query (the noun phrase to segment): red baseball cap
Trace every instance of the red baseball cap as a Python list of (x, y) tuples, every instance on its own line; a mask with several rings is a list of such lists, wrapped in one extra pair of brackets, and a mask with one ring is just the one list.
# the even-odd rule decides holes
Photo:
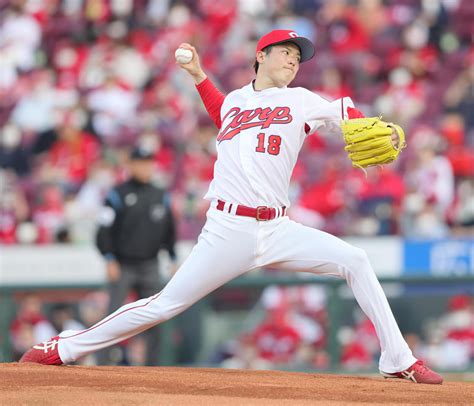
[(313, 57), (315, 52), (314, 46), (310, 40), (304, 37), (300, 37), (295, 31), (289, 30), (274, 30), (261, 37), (257, 45), (256, 52), (263, 50), (266, 46), (274, 45), (286, 42), (291, 42), (295, 44), (300, 48), (301, 56), (301, 62), (305, 62)]

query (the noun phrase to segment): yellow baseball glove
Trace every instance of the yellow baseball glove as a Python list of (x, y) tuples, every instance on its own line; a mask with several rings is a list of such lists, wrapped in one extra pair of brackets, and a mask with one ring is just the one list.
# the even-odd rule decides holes
[[(399, 126), (395, 124), (382, 121), (379, 117), (370, 117), (368, 118), (360, 118), (345, 120), (342, 121), (341, 126), (346, 145), (345, 149), (348, 153), (354, 167), (363, 168), (371, 166), (386, 164), (394, 161), (406, 145), (404, 130)], [(392, 140), (393, 128), (399, 136), (398, 146), (395, 146)]]

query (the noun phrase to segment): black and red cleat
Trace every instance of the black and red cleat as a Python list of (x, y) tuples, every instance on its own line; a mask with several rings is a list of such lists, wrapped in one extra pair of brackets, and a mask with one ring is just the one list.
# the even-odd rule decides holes
[(381, 375), (387, 378), (397, 378), (409, 380), (416, 383), (427, 384), (442, 384), (443, 380), (443, 377), (426, 366), (424, 365), (422, 361), (419, 360), (411, 366), (405, 370), (400, 372), (394, 373), (387, 373), (380, 371)]
[(24, 354), (19, 361), (21, 363), (27, 363), (25, 362), (36, 363), (46, 365), (62, 365), (63, 363), (59, 355), (58, 350), (59, 336), (55, 336), (48, 341), (35, 345)]

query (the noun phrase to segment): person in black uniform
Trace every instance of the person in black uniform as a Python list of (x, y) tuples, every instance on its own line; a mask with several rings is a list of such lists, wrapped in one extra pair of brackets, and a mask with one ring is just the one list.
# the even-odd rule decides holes
[[(121, 307), (131, 289), (135, 289), (140, 299), (152, 296), (161, 290), (158, 269), (158, 252), (163, 248), (167, 250), (172, 261), (175, 262), (175, 223), (170, 207), (168, 194), (151, 182), (155, 167), (153, 153), (146, 149), (135, 148), (130, 155), (130, 179), (112, 189), (107, 196), (101, 213), (96, 242), (99, 250), (105, 259), (110, 294), (109, 313)], [(146, 365), (158, 365), (159, 334), (157, 327), (146, 331)], [(99, 355), (99, 363), (110, 363), (110, 351), (105, 351)]]

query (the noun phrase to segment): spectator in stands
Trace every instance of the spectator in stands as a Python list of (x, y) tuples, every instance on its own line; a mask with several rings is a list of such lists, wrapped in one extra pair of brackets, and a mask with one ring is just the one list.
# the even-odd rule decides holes
[(29, 215), (29, 208), (25, 197), (21, 189), (18, 185), (16, 175), (9, 171), (0, 170), (0, 245), (5, 244), (13, 244), (19, 241), (17, 233), (18, 226), (23, 222), (27, 220)]
[(53, 334), (57, 334), (60, 332), (65, 330), (76, 329), (83, 329), (85, 328), (82, 323), (81, 323), (75, 319), (73, 310), (70, 304), (64, 303), (55, 304), (50, 310), (48, 318), (52, 326), (56, 332)]
[(274, 364), (281, 364), (290, 362), (294, 357), (301, 341), (301, 336), (288, 320), (290, 310), (285, 304), (268, 310), (266, 318), (255, 330), (253, 334), (253, 339), (258, 351), (260, 357)]
[(459, 114), (449, 113), (451, 114), (446, 114), (441, 117), (441, 134), (446, 145), (446, 156), (449, 160), (452, 166), (454, 175), (458, 179), (474, 177), (474, 168), (473, 164), (474, 160), (474, 149), (472, 146), (472, 142), (469, 141), (468, 132), (463, 117)]
[(22, 298), (14, 320), (11, 324), (10, 329), (10, 337), (13, 345), (14, 353), (14, 359), (18, 360), (23, 353), (32, 345), (36, 342), (41, 342), (48, 339), (46, 337), (50, 336), (54, 329), (43, 312), (41, 300), (34, 294), (30, 294)]
[(56, 181), (62, 185), (64, 189), (68, 191), (77, 192), (82, 183), (87, 179), (90, 167), (99, 159), (99, 145), (96, 139), (86, 132), (82, 130), (84, 117), (82, 110), (73, 110), (65, 113), (59, 126), (57, 131), (58, 139), (52, 146), (48, 153), (46, 164), (46, 169)]
[[(471, 46), (470, 54), (469, 52), (465, 62), (466, 68), (460, 72), (452, 83), (450, 84), (444, 97), (444, 105), (447, 110), (453, 112), (459, 112), (465, 120), (467, 130), (471, 132), (474, 128), (474, 119), (472, 113), (474, 109), (474, 73), (471, 65), (474, 63), (474, 51)], [(471, 134), (471, 143), (473, 137)]]
[(380, 351), (377, 337), (375, 329), (373, 325), (363, 312), (357, 309), (354, 312), (355, 324), (351, 327), (343, 327), (338, 333), (338, 337), (342, 345), (341, 358), (341, 363), (345, 368), (352, 369), (364, 369), (373, 367), (376, 363)]
[(220, 366), (224, 368), (237, 369), (241, 369), (264, 370), (271, 369), (272, 365), (271, 362), (261, 357), (255, 342), (252, 336), (244, 333), (234, 344), (233, 352), (232, 356), (221, 362)]
[(408, 192), (404, 200), (404, 231), (406, 235), (433, 238), (446, 236), (449, 232), (447, 225), (447, 216), (454, 199), (454, 180), (452, 168), (448, 159), (440, 154), (441, 150), (440, 137), (429, 128), (425, 128), (413, 135), (413, 140), (415, 155), (411, 163), (412, 167), (404, 174)]
[(113, 165), (104, 159), (97, 162), (89, 169), (89, 176), (73, 199), (67, 201), (65, 209), (66, 219), (71, 236), (72, 242), (89, 243), (94, 243), (97, 222), (99, 217), (103, 202), (110, 189), (113, 187), (118, 176), (115, 172)]
[(327, 33), (331, 49), (337, 53), (350, 53), (357, 51), (368, 49), (368, 35), (365, 26), (359, 18), (360, 16), (355, 12), (354, 7), (344, 0), (335, 0), (337, 1), (324, 2), (321, 13), (325, 21), (329, 24)]
[(467, 179), (464, 179), (459, 182), (457, 190), (457, 199), (453, 208), (452, 221), (455, 226), (454, 232), (458, 235), (465, 235), (471, 238), (474, 233), (474, 178)]
[(389, 80), (388, 85), (384, 93), (379, 96), (375, 101), (375, 110), (383, 112), (392, 120), (398, 122), (405, 128), (417, 117), (422, 114), (425, 108), (425, 104), (426, 96), (423, 92), (424, 88), (413, 76), (409, 70), (403, 67), (395, 67), (389, 74)]
[(9, 54), (13, 56), (13, 65), (21, 72), (29, 71), (35, 67), (35, 52), (40, 45), (41, 41), (42, 33), (40, 26), (33, 16), (28, 13), (25, 9), (25, 5), (26, 1), (22, 0), (12, 0), (6, 10), (2, 10), (3, 18), (2, 24), (0, 27), (0, 48), (9, 49)]
[(274, 363), (292, 362), (301, 366), (305, 364), (311, 365), (322, 360), (321, 353), (325, 346), (327, 334), (326, 329), (327, 325), (325, 303), (326, 305), (326, 295), (323, 287), (315, 285), (303, 285), (293, 287), (269, 286), (262, 291), (261, 303), (265, 311), (264, 319), (253, 331), (254, 342), (260, 357)]
[(357, 340), (354, 330), (349, 327), (339, 330), (339, 339), (342, 345), (342, 348), (340, 360), (340, 364), (344, 369), (353, 370), (369, 369), (374, 366), (372, 357), (370, 353), (361, 341)]
[(472, 359), (473, 339), (473, 315), (471, 303), (471, 298), (467, 295), (456, 295), (449, 299), (447, 313), (437, 318), (427, 325), (426, 332), (426, 341), (420, 346), (419, 351), (420, 357), (430, 366), (454, 370), (463, 370), (468, 368)]
[(64, 207), (64, 202), (65, 196), (63, 191), (57, 184), (45, 184), (40, 191), (40, 194), (37, 199), (37, 204), (33, 207), (32, 214), (33, 221), (37, 228), (37, 243), (42, 244), (48, 244), (58, 242), (59, 234), (65, 229), (66, 225)]
[(120, 84), (117, 78), (113, 76), (109, 76), (103, 86), (91, 92), (87, 102), (88, 107), (92, 112), (92, 123), (95, 130), (99, 135), (102, 141), (108, 145), (126, 145), (131, 143), (127, 129), (135, 123), (136, 119), (136, 111), (138, 106), (139, 100), (138, 94), (132, 89)]
[(81, 321), (85, 324), (85, 326), (89, 327), (95, 324), (106, 315), (109, 299), (109, 295), (105, 292), (101, 290), (88, 293), (84, 297), (79, 303), (78, 310), (79, 317)]
[(308, 343), (301, 342), (299, 345), (292, 360), (288, 364), (291, 369), (304, 371), (323, 370), (327, 369), (330, 365), (331, 361), (329, 354), (325, 350), (321, 349), (318, 350)]
[(324, 348), (326, 342), (327, 332), (326, 293), (324, 287), (316, 285), (303, 285), (294, 287), (270, 286), (264, 289), (262, 293), (261, 302), (267, 312), (272, 312), (276, 309), (286, 307), (287, 310), (285, 318), (286, 322), (294, 328), (300, 336), (302, 342), (308, 344), (316, 349)]
[(473, 297), (467, 294), (461, 294), (451, 297), (448, 303), (448, 311), (445, 315), (441, 317), (440, 325), (446, 333), (446, 339), (449, 341), (453, 341), (458, 346), (463, 348), (467, 354), (466, 359), (460, 362), (462, 367), (466, 367), (470, 362), (474, 361), (474, 302)]
[(0, 132), (0, 168), (10, 168), (19, 176), (24, 176), (29, 175), (31, 163), (31, 157), (28, 148), (22, 145), (22, 134), (19, 128), (12, 123), (7, 123)]
[(403, 198), (405, 190), (403, 179), (401, 175), (390, 166), (382, 168), (368, 168), (366, 175), (358, 170), (353, 170), (350, 176), (350, 182), (354, 185), (355, 189), (357, 205), (357, 211), (360, 217), (350, 228), (351, 234), (368, 236), (373, 235), (391, 235), (397, 233), (397, 216), (401, 202)]
[(40, 70), (29, 73), (27, 77), (28, 86), (31, 87), (22, 96), (15, 106), (11, 114), (12, 121), (24, 131), (31, 132), (39, 132), (51, 129), (54, 125), (54, 114), (57, 102), (54, 89), (53, 82), (55, 75), (54, 71), (50, 70)]

